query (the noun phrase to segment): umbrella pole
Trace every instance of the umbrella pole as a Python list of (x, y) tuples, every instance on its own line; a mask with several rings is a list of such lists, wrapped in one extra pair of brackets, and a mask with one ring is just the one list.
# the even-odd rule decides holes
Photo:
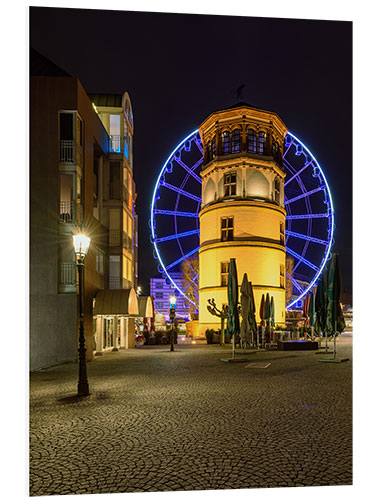
[(232, 352), (232, 359), (234, 359), (235, 355), (235, 333), (234, 331), (233, 336)]

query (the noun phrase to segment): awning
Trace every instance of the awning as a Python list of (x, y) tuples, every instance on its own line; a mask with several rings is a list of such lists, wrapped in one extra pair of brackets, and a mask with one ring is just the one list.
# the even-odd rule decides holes
[(93, 310), (93, 315), (119, 315), (138, 316), (139, 314), (137, 296), (135, 291), (132, 287), (131, 289), (109, 290), (100, 290), (96, 293)]
[(139, 316), (141, 317), (145, 317), (152, 318), (153, 316), (153, 307), (152, 300), (150, 296), (138, 296), (138, 304)]

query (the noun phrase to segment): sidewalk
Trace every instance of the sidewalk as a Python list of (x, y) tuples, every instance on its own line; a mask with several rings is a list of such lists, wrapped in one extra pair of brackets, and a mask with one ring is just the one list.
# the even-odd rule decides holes
[[(340, 364), (320, 363), (316, 352), (258, 352), (250, 357), (250, 362), (270, 363), (269, 368), (246, 367), (248, 363), (229, 364), (220, 362), (220, 357), (231, 357), (231, 346), (223, 348), (216, 345), (177, 345), (172, 353), (167, 345), (107, 353), (88, 364), (88, 376), (91, 395), (83, 399), (75, 398), (79, 366), (68, 364), (31, 374), (30, 399), (30, 495), (85, 493), (274, 487), (287, 486), (351, 484), (351, 375), (352, 361)], [(338, 341), (338, 356), (351, 358), (351, 337), (346, 335)]]

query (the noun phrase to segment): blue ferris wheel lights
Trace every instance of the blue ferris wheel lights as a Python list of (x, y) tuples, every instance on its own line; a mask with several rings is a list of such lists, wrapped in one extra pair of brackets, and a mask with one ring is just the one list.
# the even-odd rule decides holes
[[(155, 204), (157, 190), (162, 176), (165, 172), (168, 165), (170, 161), (173, 169), (173, 166), (171, 161), (176, 153), (179, 149), (183, 145), (188, 141), (192, 139), (194, 135), (198, 134), (198, 129), (196, 129), (182, 140), (172, 152), (164, 163), (163, 167), (160, 172), (156, 182), (152, 198), (151, 205), (151, 221), (152, 243), (153, 243), (155, 252), (161, 265), (161, 270), (159, 265), (158, 270), (161, 274), (164, 273), (173, 284), (175, 288), (183, 295), (183, 293), (168, 273), (162, 261), (161, 256), (159, 250), (155, 241), (156, 237), (155, 232), (155, 224), (154, 213), (153, 208)], [(196, 305), (190, 298), (185, 296), (188, 301), (196, 307)]]
[(308, 153), (311, 157), (315, 163), (316, 167), (318, 168), (319, 174), (323, 179), (328, 191), (328, 201), (329, 199), (331, 209), (328, 216), (330, 224), (328, 230), (328, 238), (329, 244), (327, 248), (323, 257), (323, 261), (320, 267), (319, 271), (314, 278), (303, 294), (289, 304), (286, 308), (288, 310), (295, 304), (305, 296), (312, 288), (315, 284), (319, 278), (326, 264), (329, 257), (332, 245), (333, 238), (334, 218), (334, 208), (331, 193), (326, 179), (322, 169), (318, 162), (307, 146), (300, 141), (294, 134), (288, 132), (288, 134), (304, 148)]

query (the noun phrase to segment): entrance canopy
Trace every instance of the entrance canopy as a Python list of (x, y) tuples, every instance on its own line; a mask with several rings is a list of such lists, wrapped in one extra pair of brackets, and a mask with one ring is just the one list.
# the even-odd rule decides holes
[(131, 289), (109, 290), (100, 290), (96, 293), (93, 310), (93, 315), (118, 315), (137, 316), (139, 315), (138, 302), (135, 290), (132, 287)]
[(153, 307), (152, 300), (150, 296), (139, 296), (138, 298), (138, 302), (139, 316), (142, 317), (152, 318), (153, 316)]

